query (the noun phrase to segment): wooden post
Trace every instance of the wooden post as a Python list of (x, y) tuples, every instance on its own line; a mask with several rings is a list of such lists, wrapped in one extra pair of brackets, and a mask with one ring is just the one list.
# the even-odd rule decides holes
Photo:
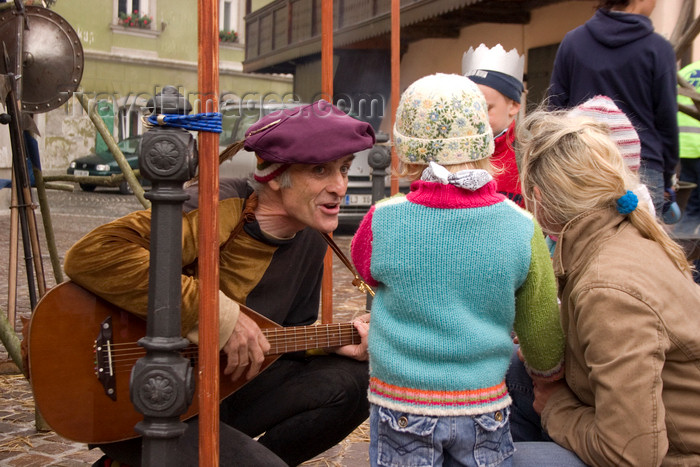
[(8, 307), (7, 312), (10, 326), (14, 330), (16, 321), (17, 303), (18, 258), (19, 225), (18, 200), (16, 182), (14, 170), (12, 170), (11, 177), (10, 225), (10, 231), (9, 235), (10, 239), (8, 288)]
[[(219, 183), (218, 176), (218, 134), (210, 132), (199, 132), (199, 275), (200, 292), (199, 311), (199, 402), (200, 406), (199, 427), (199, 465), (204, 467), (219, 466), (219, 441), (219, 318), (218, 311), (219, 307), (218, 230), (219, 223), (218, 216)], [(219, 82), (218, 73), (219, 51), (218, 28), (218, 0), (200, 0), (198, 9), (199, 43), (198, 63), (199, 69), (199, 94), (202, 100), (199, 112), (218, 112), (218, 94)]]
[(54, 280), (57, 285), (64, 281), (60, 260), (57, 249), (56, 244), (51, 214), (46, 191), (47, 188), (43, 178), (43, 172), (34, 166), (33, 171), (37, 193), (44, 229), (45, 237), (54, 275)]
[[(333, 101), (333, 0), (322, 0), (322, 49), (321, 53), (322, 71), (322, 93), (332, 105)], [(328, 247), (324, 260), (324, 273), (322, 281), (322, 323), (331, 323), (333, 320), (333, 299), (332, 295), (333, 285), (333, 255), (332, 250)]]
[[(391, 131), (393, 132), (396, 116), (396, 112), (400, 98), (400, 0), (391, 0)], [(391, 195), (398, 193), (398, 178), (395, 174), (398, 167), (398, 159), (394, 145), (392, 143), (391, 148), (391, 167), (392, 171), (391, 178)]]
[(0, 341), (5, 348), (9, 356), (16, 366), (24, 373), (28, 373), (28, 369), (23, 368), (23, 364), (21, 356), (21, 343), (14, 329), (14, 327), (5, 316), (5, 314), (0, 308)]

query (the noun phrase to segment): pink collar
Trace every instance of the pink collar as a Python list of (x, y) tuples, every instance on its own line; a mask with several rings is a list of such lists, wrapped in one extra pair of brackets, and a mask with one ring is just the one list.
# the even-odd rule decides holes
[(474, 192), (451, 185), (445, 185), (435, 182), (429, 182), (418, 180), (411, 183), (411, 191), (406, 196), (407, 200), (411, 202), (429, 207), (446, 209), (469, 208), (489, 206), (505, 200), (505, 196), (496, 191), (496, 184), (493, 180)]

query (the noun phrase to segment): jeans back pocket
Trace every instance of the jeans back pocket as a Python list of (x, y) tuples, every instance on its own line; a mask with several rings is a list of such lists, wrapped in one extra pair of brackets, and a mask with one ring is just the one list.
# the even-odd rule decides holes
[(435, 454), (433, 436), (438, 419), (434, 417), (425, 416), (401, 412), (379, 407), (377, 433), (378, 433), (377, 456), (378, 465), (389, 467), (429, 467), (434, 464)]
[(514, 452), (514, 446), (510, 430), (510, 407), (493, 412), (480, 415), (474, 417), (476, 436), (474, 457), (479, 466), (484, 467), (501, 465), (504, 460), (512, 456)]

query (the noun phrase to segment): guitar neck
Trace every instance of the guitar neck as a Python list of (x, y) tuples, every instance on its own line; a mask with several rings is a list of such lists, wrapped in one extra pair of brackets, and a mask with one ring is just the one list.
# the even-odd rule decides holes
[(276, 355), (291, 352), (320, 348), (334, 347), (352, 344), (359, 344), (361, 339), (352, 323), (339, 323), (337, 324), (323, 324), (311, 326), (306, 326), (262, 329), (263, 333), (268, 340), (271, 347), (267, 355)]

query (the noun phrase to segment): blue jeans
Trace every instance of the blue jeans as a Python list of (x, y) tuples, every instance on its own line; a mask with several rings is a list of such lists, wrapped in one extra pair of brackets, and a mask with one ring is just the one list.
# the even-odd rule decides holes
[(511, 415), (511, 432), (516, 448), (513, 464), (514, 467), (586, 467), (584, 463), (579, 459), (577, 455), (553, 442), (541, 426), (541, 419), (533, 408), (534, 397), (533, 384), (523, 364), (517, 356), (517, 347), (516, 345), (506, 377), (509, 394), (513, 400)]
[(392, 410), (372, 404), (370, 408), (370, 464), (374, 466), (397, 467), (464, 466), (474, 467), (497, 466), (512, 466), (512, 457), (514, 449), (509, 427), (509, 408), (498, 411), (475, 416), (424, 416)]
[[(681, 169), (680, 174), (680, 180), (688, 182), (694, 183), (698, 186), (690, 193), (681, 221), (676, 230), (678, 233), (681, 229), (687, 232), (692, 232), (700, 235), (700, 157), (695, 159), (685, 158), (680, 158)], [(695, 282), (700, 284), (700, 259), (694, 261), (695, 270), (693, 275)]]
[(688, 200), (684, 213), (684, 217), (692, 219), (696, 222), (700, 222), (700, 158), (691, 159), (687, 158), (681, 158), (680, 161), (681, 166), (680, 179), (679, 180), (697, 184), (699, 186), (693, 190)]
[(572, 452), (551, 441), (549, 442), (515, 442), (516, 450), (513, 460), (513, 467), (585, 467), (585, 464)]

